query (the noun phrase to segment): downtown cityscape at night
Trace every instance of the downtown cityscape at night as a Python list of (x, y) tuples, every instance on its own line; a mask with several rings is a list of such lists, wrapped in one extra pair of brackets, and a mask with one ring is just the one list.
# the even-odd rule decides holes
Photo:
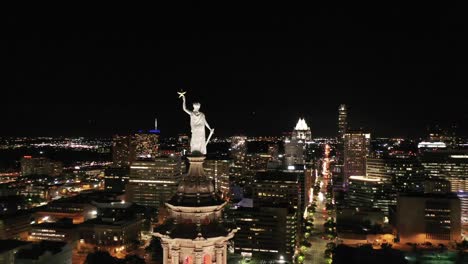
[(463, 94), (450, 89), (466, 87), (467, 54), (465, 37), (468, 27), (461, 9), (443, 8), (415, 14), (405, 9), (389, 8), (372, 14), (344, 9), (316, 9), (309, 13), (236, 15), (221, 12), (202, 14), (204, 8), (192, 6), (175, 14), (130, 15), (94, 14), (85, 18), (73, 14), (35, 15), (9, 15), (6, 39), (15, 87), (2, 90), (0, 141), (0, 263), (143, 264), (396, 263), (468, 263), (468, 112)]

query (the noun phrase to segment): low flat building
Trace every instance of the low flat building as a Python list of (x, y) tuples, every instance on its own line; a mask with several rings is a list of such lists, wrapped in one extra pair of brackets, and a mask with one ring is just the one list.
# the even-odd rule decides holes
[(447, 244), (451, 242), (461, 242), (461, 216), (460, 199), (453, 193), (439, 194), (441, 193), (429, 193), (427, 194), (402, 194), (398, 196), (397, 203), (396, 220), (397, 230), (401, 243), (421, 243), (430, 242), (434, 244)]
[(53, 241), (75, 243), (78, 239), (78, 225), (74, 225), (71, 219), (61, 219), (63, 220), (53, 223), (48, 223), (36, 224), (31, 226), (30, 239), (34, 241)]
[(12, 239), (27, 240), (30, 229), (30, 225), (32, 220), (31, 212), (25, 210), (23, 211), (19, 211), (13, 214), (4, 215), (0, 216), (0, 239)]
[(97, 218), (89, 220), (80, 225), (79, 230), (80, 240), (79, 245), (80, 251), (91, 251), (95, 248), (106, 250), (112, 254), (128, 247), (140, 240), (140, 236), (143, 226), (143, 221), (134, 210), (134, 205), (128, 202), (113, 200), (105, 201), (94, 202), (94, 203), (98, 209)]

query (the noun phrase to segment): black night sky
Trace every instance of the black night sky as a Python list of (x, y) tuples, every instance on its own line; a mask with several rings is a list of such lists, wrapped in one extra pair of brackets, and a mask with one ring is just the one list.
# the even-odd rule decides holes
[(351, 127), (365, 127), (377, 136), (425, 136), (427, 125), (437, 123), (448, 124), (458, 122), (462, 136), (467, 134), (467, 98), (463, 93), (467, 86), (467, 25), (465, 10), (457, 7), (413, 11), (388, 7), (370, 12), (364, 10), (312, 8), (301, 14), (297, 12), (286, 13), (254, 12), (250, 14), (228, 11), (210, 12), (201, 7), (191, 7), (175, 12), (157, 11), (146, 13), (119, 13), (27, 15), (12, 14), (7, 17), (8, 26), (4, 34), (6, 44), (8, 76), (13, 82), (2, 85), (0, 112), (2, 121), (0, 135), (109, 135), (141, 128), (151, 128), (156, 116), (164, 136), (188, 131), (189, 125), (176, 93), (181, 88), (187, 91), (188, 102), (200, 101), (208, 121), (220, 136), (242, 133), (249, 135), (276, 135), (292, 129), (299, 117), (305, 117), (315, 136), (332, 136), (336, 134), (337, 108), (340, 103), (348, 104)]

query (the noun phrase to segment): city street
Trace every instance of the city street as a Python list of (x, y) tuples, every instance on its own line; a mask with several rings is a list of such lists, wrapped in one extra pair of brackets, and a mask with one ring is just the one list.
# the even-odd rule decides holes
[(333, 242), (327, 239), (324, 239), (326, 236), (324, 228), (324, 224), (330, 216), (331, 217), (335, 218), (334, 212), (331, 216), (326, 210), (326, 206), (327, 200), (326, 201), (327, 187), (331, 177), (328, 170), (330, 161), (328, 157), (328, 151), (326, 151), (326, 155), (322, 161), (321, 169), (318, 173), (318, 177), (315, 182), (322, 182), (321, 186), (320, 191), (316, 197), (314, 194), (314, 199), (316, 199), (316, 211), (314, 214), (314, 228), (308, 241), (312, 244), (311, 248), (305, 253), (305, 259), (304, 263), (308, 263), (319, 264), (327, 263), (324, 253), (325, 252), (327, 243)]

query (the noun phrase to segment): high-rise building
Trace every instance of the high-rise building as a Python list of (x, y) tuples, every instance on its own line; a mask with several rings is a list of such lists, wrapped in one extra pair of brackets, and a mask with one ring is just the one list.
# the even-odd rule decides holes
[(272, 159), (272, 158), (269, 154), (265, 153), (248, 153), (246, 157), (245, 166), (246, 170), (249, 172), (254, 174), (259, 171), (266, 171), (268, 166), (268, 164)]
[(204, 164), (205, 172), (208, 177), (213, 180), (215, 185), (216, 191), (222, 193), (223, 197), (229, 196), (230, 186), (230, 180), (229, 182), (230, 170), (231, 160), (225, 159), (207, 159)]
[(227, 264), (227, 246), (228, 240), (232, 239), (237, 229), (234, 225), (230, 224), (222, 219), (223, 208), (228, 204), (221, 197), (216, 194), (211, 180), (205, 175), (203, 165), (205, 156), (189, 156), (190, 167), (188, 173), (183, 178), (178, 186), (176, 194), (166, 204), (169, 211), (169, 217), (163, 224), (155, 228), (155, 235), (161, 239), (163, 250), (163, 263), (171, 263), (175, 264), (184, 263), (208, 263)]
[(243, 164), (246, 158), (247, 150), (247, 137), (243, 136), (234, 136), (232, 137), (231, 138), (231, 146), (230, 150), (232, 159), (233, 159), (234, 163), (241, 164)]
[(435, 193), (421, 194), (412, 193), (414, 194), (400, 194), (397, 201), (396, 223), (398, 236), (401, 243), (421, 243), (430, 242), (436, 245), (440, 243), (446, 245), (451, 242), (459, 242), (461, 239), (461, 224), (460, 201), (458, 197), (454, 193), (438, 194)]
[(132, 136), (128, 135), (114, 135), (112, 141), (112, 151), (113, 165), (116, 167), (122, 167), (129, 166), (132, 161), (133, 161), (135, 154), (134, 155), (134, 150), (132, 146)]
[(153, 159), (158, 156), (159, 152), (158, 153), (159, 145), (159, 130), (140, 130), (134, 135), (133, 144), (135, 151), (135, 160), (144, 159)]
[(302, 206), (302, 198), (303, 194), (301, 191), (303, 183), (300, 179), (303, 179), (304, 173), (300, 172), (269, 171), (268, 171), (263, 172), (258, 172), (255, 176), (253, 183), (251, 184), (253, 191), (253, 200), (255, 206), (269, 206), (277, 204), (286, 204), (299, 211)]
[(338, 109), (338, 137), (339, 141), (342, 141), (344, 138), (344, 136), (347, 132), (348, 123), (347, 122), (347, 111), (346, 106), (345, 104), (341, 104)]
[(238, 230), (233, 240), (235, 252), (244, 256), (259, 257), (267, 257), (269, 261), (273, 260), (282, 261), (292, 261), (296, 244), (297, 219), (298, 217), (297, 211), (286, 205), (287, 206), (262, 207), (235, 206), (229, 209), (226, 214), (227, 218), (235, 220)]
[(284, 143), (285, 151), (285, 166), (292, 166), (296, 164), (305, 164), (304, 154), (306, 143), (311, 140), (311, 131), (304, 118), (300, 118), (293, 131), (290, 138), (286, 138)]
[(412, 156), (383, 156), (385, 157), (374, 158), (368, 157), (366, 161), (366, 174), (370, 177), (378, 177), (387, 182), (393, 184), (394, 188), (394, 192), (422, 192), (424, 188), (425, 173), (424, 168), (416, 157)]
[(304, 118), (300, 118), (294, 129), (292, 133), (292, 138), (296, 138), (296, 139), (304, 141), (304, 142), (311, 141), (312, 138), (311, 131), (310, 127), (307, 124)]
[(183, 169), (183, 165), (180, 157), (175, 155), (171, 157), (158, 157), (153, 160), (141, 161), (137, 161), (133, 162), (130, 168), (129, 182), (126, 187), (126, 191), (127, 201), (135, 203), (140, 205), (158, 208), (171, 198), (175, 194)]
[(383, 212), (388, 215), (390, 206), (396, 204), (395, 194), (392, 191), (392, 184), (384, 179), (377, 177), (370, 177), (353, 175), (349, 179), (349, 186), (347, 202), (349, 206), (358, 210), (366, 210), (379, 209)]
[(21, 176), (36, 175), (48, 175), (54, 177), (59, 176), (62, 172), (63, 168), (63, 164), (57, 161), (53, 161), (49, 159), (44, 157), (40, 157), (24, 156), (21, 160)]
[(437, 151), (427, 151), (421, 154), (421, 162), (425, 169), (429, 177), (438, 177), (443, 178), (447, 180), (451, 183), (452, 192), (468, 192), (468, 152), (464, 151), (446, 151), (441, 150)]
[(366, 158), (369, 153), (370, 139), (370, 134), (359, 131), (348, 131), (344, 136), (344, 183), (347, 184), (349, 177), (354, 175), (359, 176), (366, 175)]

